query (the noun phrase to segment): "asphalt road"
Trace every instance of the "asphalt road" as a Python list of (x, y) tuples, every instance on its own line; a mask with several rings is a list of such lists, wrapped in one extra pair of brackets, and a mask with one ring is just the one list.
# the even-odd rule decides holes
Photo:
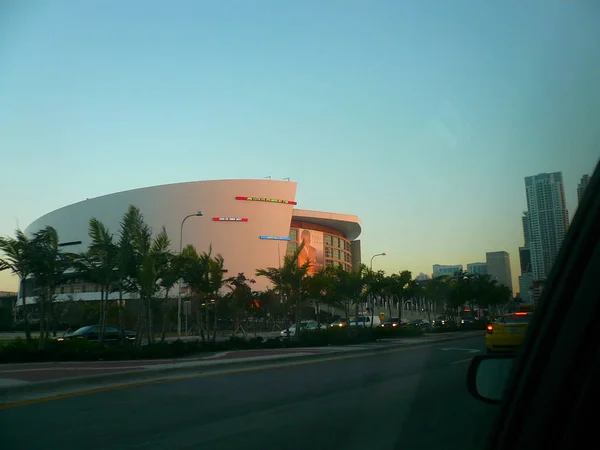
[(471, 398), (465, 388), (466, 360), (476, 354), (473, 350), (483, 350), (482, 339), (476, 338), (366, 357), (177, 381), (97, 393), (11, 408), (0, 412), (0, 448), (81, 450), (106, 449), (241, 449), (245, 450), (298, 449), (455, 449), (468, 450), (482, 448), (496, 410), (495, 406), (486, 405)]

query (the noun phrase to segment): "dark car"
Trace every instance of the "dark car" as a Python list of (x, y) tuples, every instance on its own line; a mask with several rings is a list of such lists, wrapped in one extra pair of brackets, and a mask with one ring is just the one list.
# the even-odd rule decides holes
[[(73, 332), (67, 332), (61, 336), (57, 337), (57, 341), (63, 341), (79, 339), (85, 339), (91, 341), (98, 341), (100, 333), (100, 325), (89, 325), (80, 328)], [(117, 326), (107, 325), (104, 331), (103, 341), (107, 343), (114, 342), (121, 342), (121, 331)], [(136, 333), (132, 331), (124, 331), (125, 341), (134, 341), (136, 338)]]
[(431, 326), (430, 322), (426, 319), (412, 319), (410, 322), (410, 326), (414, 328), (418, 328), (423, 330), (426, 331), (430, 330)]
[(394, 327), (392, 328), (404, 327), (408, 325), (408, 323), (406, 320), (398, 318), (391, 318), (383, 321), (380, 326), (386, 328), (387, 328)]
[(443, 328), (455, 326), (454, 320), (450, 317), (445, 315), (437, 315), (432, 321), (431, 327), (436, 328)]

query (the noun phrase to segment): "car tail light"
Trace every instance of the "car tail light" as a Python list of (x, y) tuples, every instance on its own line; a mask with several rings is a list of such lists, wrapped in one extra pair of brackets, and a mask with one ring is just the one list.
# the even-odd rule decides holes
[(494, 329), (492, 324), (488, 324), (486, 328), (487, 335), (488, 334), (493, 334), (493, 329)]

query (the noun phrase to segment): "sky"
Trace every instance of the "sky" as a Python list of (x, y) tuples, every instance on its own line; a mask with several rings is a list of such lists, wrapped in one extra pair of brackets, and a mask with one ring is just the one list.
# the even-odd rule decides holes
[[(0, 3), (0, 235), (11, 235), (45, 213), (83, 199), (139, 187), (204, 179), (286, 177), (298, 182), (297, 200), (301, 208), (355, 214), (362, 220), (362, 259), (382, 251), (388, 255), (375, 260), (374, 269), (431, 273), (433, 264), (465, 264), (485, 260), (485, 251), (509, 251), (511, 258), (513, 282), (518, 292), (518, 247), (523, 244), (521, 216), (526, 207), (524, 177), (544, 172), (563, 171), (569, 213), (576, 211), (576, 188), (581, 175), (592, 172), (600, 156), (600, 52), (600, 3), (592, 1), (543, 0), (521, 1), (343, 0), (288, 2), (276, 0), (80, 1), (6, 0)], [(0, 290), (16, 290), (17, 279), (0, 272)]]

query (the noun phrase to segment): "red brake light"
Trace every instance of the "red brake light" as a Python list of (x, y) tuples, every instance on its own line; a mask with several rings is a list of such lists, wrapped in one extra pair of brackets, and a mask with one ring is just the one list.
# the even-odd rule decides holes
[(528, 315), (528, 312), (516, 312), (515, 315), (518, 316), (524, 316)]
[(487, 335), (488, 334), (493, 334), (493, 326), (492, 324), (488, 324), (486, 328)]

